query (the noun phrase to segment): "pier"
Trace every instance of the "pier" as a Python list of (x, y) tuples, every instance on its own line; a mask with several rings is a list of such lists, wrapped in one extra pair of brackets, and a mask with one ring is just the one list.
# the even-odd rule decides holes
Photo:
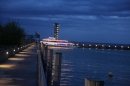
[(86, 44), (79, 43), (75, 43), (74, 47), (75, 46), (76, 46), (80, 48), (88, 48), (101, 49), (109, 49), (122, 50), (130, 50), (130, 45), (125, 45), (124, 47), (124, 45), (110, 44), (101, 44), (97, 43), (96, 45), (96, 43), (94, 44), (90, 43)]

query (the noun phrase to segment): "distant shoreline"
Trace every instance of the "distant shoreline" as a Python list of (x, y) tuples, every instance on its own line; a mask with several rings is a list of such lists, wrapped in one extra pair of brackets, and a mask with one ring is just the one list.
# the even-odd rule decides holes
[(100, 43), (96, 42), (98, 43), (94, 42), (81, 42), (71, 41), (72, 43), (79, 44), (100, 44), (107, 45), (111, 45), (115, 46), (113, 45), (124, 46), (130, 46), (130, 44), (117, 43)]

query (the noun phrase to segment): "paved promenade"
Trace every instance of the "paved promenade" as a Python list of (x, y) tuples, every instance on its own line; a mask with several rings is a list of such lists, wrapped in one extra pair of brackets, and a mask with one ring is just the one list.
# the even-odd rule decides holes
[(11, 57), (6, 61), (2, 63), (0, 63), (0, 86), (37, 86), (38, 84), (38, 80), (37, 82), (38, 78), (37, 65), (37, 46), (35, 45), (33, 45), (29, 47), (18, 54), (15, 54), (15, 56)]

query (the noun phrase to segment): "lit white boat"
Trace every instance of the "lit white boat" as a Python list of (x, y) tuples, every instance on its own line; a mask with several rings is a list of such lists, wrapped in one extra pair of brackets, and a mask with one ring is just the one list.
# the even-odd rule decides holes
[(50, 38), (46, 38), (42, 40), (43, 44), (46, 45), (51, 46), (51, 48), (55, 48), (53, 47), (60, 48), (64, 48), (62, 47), (67, 48), (74, 48), (74, 43), (69, 42), (66, 40), (57, 40), (53, 37), (48, 37)]

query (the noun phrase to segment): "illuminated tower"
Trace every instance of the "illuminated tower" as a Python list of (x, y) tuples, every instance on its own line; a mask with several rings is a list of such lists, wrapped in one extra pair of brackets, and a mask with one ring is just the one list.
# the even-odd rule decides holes
[(55, 23), (54, 26), (54, 36), (57, 41), (58, 38), (59, 27), (59, 23)]

